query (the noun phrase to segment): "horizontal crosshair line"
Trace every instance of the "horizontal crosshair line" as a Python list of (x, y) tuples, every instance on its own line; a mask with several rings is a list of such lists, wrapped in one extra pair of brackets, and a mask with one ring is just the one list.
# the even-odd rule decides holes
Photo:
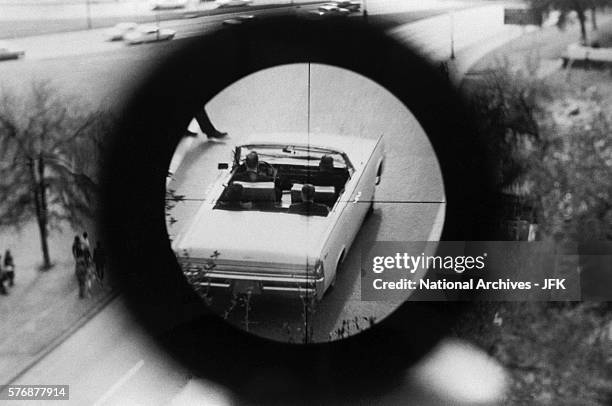
[[(428, 204), (439, 204), (448, 203), (445, 201), (438, 201), (416, 200), (360, 200), (356, 202), (352, 200), (340, 200), (337, 202), (342, 202), (365, 203), (395, 203)], [(177, 202), (186, 201), (207, 201), (207, 199), (189, 198), (173, 199), (175, 198), (168, 198), (167, 201), (173, 201)]]

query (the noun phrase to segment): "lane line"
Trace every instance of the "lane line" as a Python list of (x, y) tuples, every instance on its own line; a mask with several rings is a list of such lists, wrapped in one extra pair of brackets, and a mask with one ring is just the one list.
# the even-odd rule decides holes
[(124, 384), (134, 375), (138, 372), (138, 371), (144, 364), (144, 360), (140, 360), (128, 371), (113, 385), (104, 393), (102, 397), (97, 400), (92, 406), (100, 406), (114, 395), (120, 388)]

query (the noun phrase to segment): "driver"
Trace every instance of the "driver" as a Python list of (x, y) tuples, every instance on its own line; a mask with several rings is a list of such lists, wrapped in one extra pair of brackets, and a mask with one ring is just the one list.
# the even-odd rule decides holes
[(268, 164), (264, 162), (260, 162), (257, 152), (252, 151), (246, 156), (244, 165), (241, 165), (233, 179), (234, 181), (253, 182), (270, 182), (274, 181), (274, 169)]
[(335, 172), (333, 156), (328, 155), (323, 155), (319, 163), (319, 169), (313, 177), (312, 182), (314, 185), (321, 186), (333, 186), (335, 190), (336, 195), (340, 193), (344, 188), (347, 179), (339, 173)]

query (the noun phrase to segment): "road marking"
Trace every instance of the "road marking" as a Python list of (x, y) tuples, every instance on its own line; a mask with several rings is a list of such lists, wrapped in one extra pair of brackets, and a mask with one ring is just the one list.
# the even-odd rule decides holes
[(115, 394), (124, 383), (128, 381), (131, 377), (137, 373), (140, 368), (144, 365), (144, 361), (140, 360), (128, 371), (110, 388), (104, 393), (102, 397), (97, 400), (92, 406), (99, 406), (103, 404)]

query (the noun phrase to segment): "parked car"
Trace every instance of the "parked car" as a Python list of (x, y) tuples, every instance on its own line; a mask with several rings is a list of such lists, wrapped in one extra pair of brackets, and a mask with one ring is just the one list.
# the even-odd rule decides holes
[(252, 0), (216, 0), (216, 4), (218, 5), (218, 8), (231, 7), (237, 7), (246, 6), (252, 3)]
[(243, 14), (244, 15), (239, 15), (223, 21), (222, 24), (225, 26), (234, 26), (252, 22), (256, 20), (256, 16), (255, 15)]
[(345, 9), (351, 12), (356, 12), (360, 10), (361, 8), (361, 3), (357, 1), (341, 0), (337, 1), (333, 1), (328, 4), (341, 8)]
[(25, 55), (25, 50), (18, 48), (9, 42), (7, 41), (0, 41), (0, 60), (4, 60), (17, 59)]
[(152, 6), (152, 10), (166, 10), (181, 9), (186, 7), (188, 3), (188, 0), (154, 0)]
[(108, 41), (114, 41), (123, 40), (125, 35), (130, 32), (134, 30), (138, 27), (138, 24), (131, 22), (122, 22), (124, 23), (119, 23), (112, 27), (106, 30), (104, 33)]
[[(192, 280), (194, 276), (204, 286), (234, 294), (243, 293), (289, 295), (297, 298), (301, 295), (309, 295), (319, 300), (335, 282), (338, 269), (349, 250), (366, 216), (372, 209), (375, 187), (380, 181), (384, 158), (382, 140), (317, 134), (282, 134), (282, 136), (259, 136), (234, 149), (233, 164), (218, 164), (221, 171), (218, 178), (205, 193), (204, 200), (192, 222), (181, 230), (173, 241), (173, 248), (184, 271)], [(273, 180), (268, 179), (262, 182), (239, 182), (245, 163), (246, 156), (253, 151), (259, 155), (259, 166), (273, 175)], [(314, 183), (314, 199), (320, 209), (323, 204), (330, 210), (316, 215), (296, 214), (292, 205), (301, 202), (301, 190), (305, 183)], [(318, 165), (325, 154), (333, 158), (333, 167), (322, 175)], [(228, 198), (236, 183), (241, 185), (240, 202)], [(339, 183), (332, 187), (325, 181), (329, 176)]]
[(338, 7), (334, 4), (329, 3), (319, 7), (315, 10), (310, 13), (312, 16), (327, 17), (345, 17), (349, 15), (350, 11), (346, 9)]
[(144, 25), (138, 27), (134, 30), (126, 34), (124, 37), (125, 42), (130, 45), (151, 42), (170, 40), (175, 37), (176, 31), (169, 29), (164, 29), (154, 26)]

